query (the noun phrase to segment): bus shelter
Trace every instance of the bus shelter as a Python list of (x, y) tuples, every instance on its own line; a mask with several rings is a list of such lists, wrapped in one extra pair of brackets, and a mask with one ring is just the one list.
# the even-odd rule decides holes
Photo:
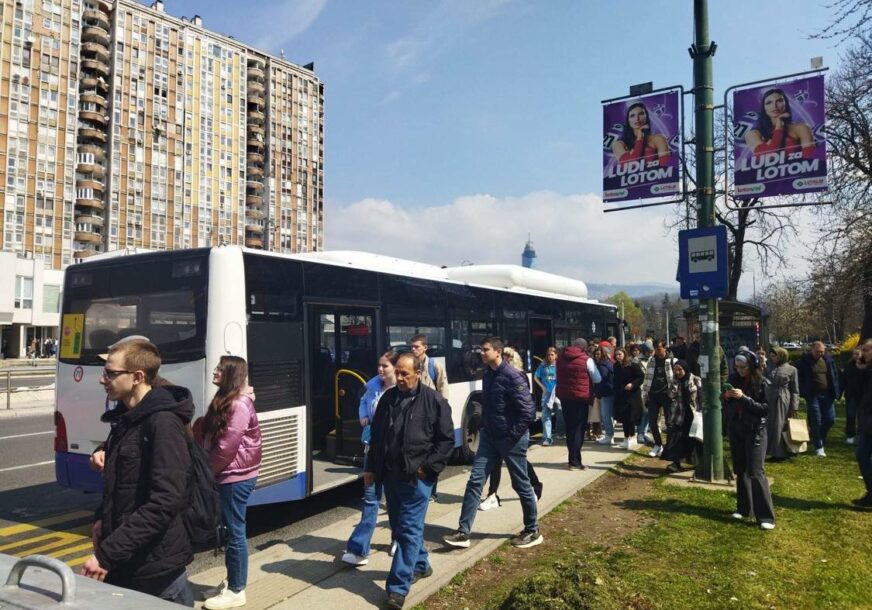
[[(742, 346), (755, 350), (758, 345), (767, 346), (765, 327), (766, 317), (761, 308), (751, 304), (738, 301), (722, 300), (719, 304), (719, 332), (720, 342), (732, 369), (732, 360)], [(692, 340), (699, 340), (699, 307), (697, 303), (683, 311)]]

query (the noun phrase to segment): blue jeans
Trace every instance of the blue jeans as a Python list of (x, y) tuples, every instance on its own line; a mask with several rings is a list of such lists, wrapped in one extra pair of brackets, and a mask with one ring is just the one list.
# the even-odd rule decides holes
[(605, 436), (610, 438), (614, 436), (613, 414), (614, 410), (614, 396), (600, 397), (600, 412), (603, 429)]
[(424, 573), (430, 567), (428, 553), (423, 540), (424, 524), (435, 477), (410, 481), (403, 476), (387, 471), (383, 484), (394, 538), (397, 542), (397, 548), (386, 583), (387, 593), (397, 593), (403, 596), (408, 595), (414, 573)]
[(520, 498), (523, 514), (525, 531), (538, 531), (538, 518), (536, 497), (527, 473), (527, 450), (529, 442), (529, 431), (510, 447), (507, 440), (492, 439), (487, 430), (482, 428), (479, 439), (479, 447), (473, 462), (471, 473), (466, 487), (459, 524), (459, 531), (470, 534), (480, 502), (484, 481), (497, 464), (499, 458), (502, 457), (507, 467), (513, 488)]
[(643, 408), (640, 420), (636, 430), (637, 436), (644, 437), (646, 433), (648, 426), (648, 418), (647, 409)]
[(555, 411), (548, 407), (548, 403), (547, 396), (544, 396), (541, 405), (542, 411), (543, 441), (553, 442), (552, 433), (552, 418), (554, 421), (554, 426), (556, 429), (557, 419), (556, 407), (560, 405), (560, 401), (556, 398), (554, 402)]
[(161, 577), (141, 587), (137, 587), (136, 590), (149, 594), (169, 602), (188, 607), (194, 607), (194, 596), (192, 587), (188, 579), (188, 575), (185, 569), (182, 569), (180, 574), (171, 574), (165, 577)]
[[(363, 501), (360, 521), (355, 527), (346, 545), (346, 551), (356, 555), (366, 557), (370, 552), (371, 541), (377, 522), (379, 506), (379, 502), (383, 494), (383, 483), (376, 483), (369, 486), (364, 486), (363, 493)], [(364, 471), (367, 465), (365, 457), (364, 462)], [(391, 522), (391, 530), (394, 531), (393, 522)]]
[(232, 591), (237, 593), (245, 589), (247, 583), (248, 565), (248, 551), (246, 533), (246, 510), (248, 499), (255, 487), (256, 477), (247, 480), (219, 485), (223, 522), (227, 529), (227, 541), (225, 559), (228, 577), (228, 588)]
[(856, 437), (856, 446), (855, 453), (860, 471), (866, 488), (867, 495), (872, 496), (872, 434), (860, 432)]
[(828, 433), (835, 421), (835, 411), (833, 403), (833, 399), (825, 395), (816, 395), (807, 401), (808, 423), (811, 439), (815, 449), (819, 449), (824, 447)]

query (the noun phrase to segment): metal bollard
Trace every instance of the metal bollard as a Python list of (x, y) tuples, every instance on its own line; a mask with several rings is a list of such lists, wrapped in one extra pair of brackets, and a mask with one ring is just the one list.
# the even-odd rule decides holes
[(7, 404), (6, 409), (9, 410), (11, 409), (11, 371), (7, 370), (6, 373), (6, 388)]

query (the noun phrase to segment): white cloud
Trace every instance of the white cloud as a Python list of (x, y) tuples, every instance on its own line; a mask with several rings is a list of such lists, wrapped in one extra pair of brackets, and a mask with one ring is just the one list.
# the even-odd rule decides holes
[(330, 250), (347, 249), (367, 251), (435, 264), (453, 266), (468, 261), (479, 264), (494, 263), (520, 264), (521, 253), (529, 233), (537, 253), (538, 268), (590, 282), (674, 282), (678, 249), (674, 237), (664, 231), (663, 218), (671, 208), (657, 208), (604, 214), (602, 200), (597, 195), (566, 195), (544, 191), (517, 197), (499, 198), (484, 194), (460, 197), (451, 203), (422, 208), (406, 208), (384, 199), (367, 198), (344, 206), (325, 205), (325, 245)]

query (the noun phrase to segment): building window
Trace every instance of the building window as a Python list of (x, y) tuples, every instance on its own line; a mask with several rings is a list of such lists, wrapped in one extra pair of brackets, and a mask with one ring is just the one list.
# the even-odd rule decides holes
[(33, 278), (30, 278), (22, 276), (16, 276), (16, 282), (14, 308), (19, 309), (32, 309), (33, 291)]

